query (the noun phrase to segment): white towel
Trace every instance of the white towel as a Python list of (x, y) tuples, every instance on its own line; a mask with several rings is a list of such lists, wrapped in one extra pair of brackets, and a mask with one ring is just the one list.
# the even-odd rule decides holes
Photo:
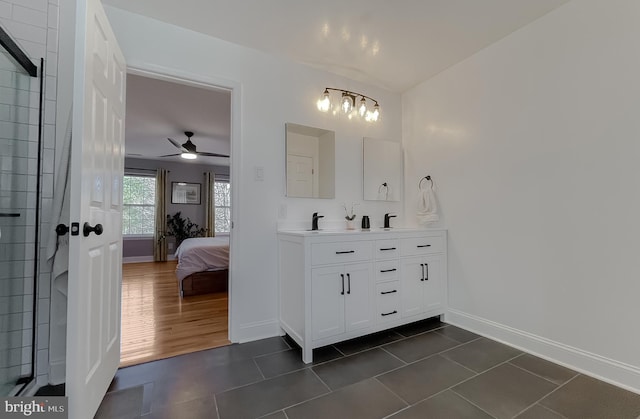
[(417, 217), (419, 223), (424, 225), (437, 222), (439, 219), (438, 211), (434, 189), (434, 185), (432, 182), (431, 185), (420, 189), (418, 194)]

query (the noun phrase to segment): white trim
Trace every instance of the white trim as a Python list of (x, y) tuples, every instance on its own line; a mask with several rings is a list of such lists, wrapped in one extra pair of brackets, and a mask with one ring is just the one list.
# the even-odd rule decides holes
[(266, 320), (247, 323), (240, 325), (237, 334), (238, 342), (242, 343), (282, 335), (282, 331), (278, 319), (269, 319), (271, 320)]
[(56, 385), (61, 384), (65, 382), (66, 366), (66, 360), (59, 361), (55, 361), (50, 364), (49, 369), (49, 383)]
[[(123, 257), (122, 263), (124, 264), (131, 263), (154, 262), (154, 259), (152, 255), (148, 256), (141, 256)], [(167, 257), (167, 261), (169, 261), (176, 260), (175, 255), (168, 255)]]
[(239, 254), (239, 242), (233, 238), (239, 236), (234, 230), (238, 231), (241, 225), (240, 216), (240, 191), (242, 187), (240, 181), (243, 168), (241, 154), (243, 147), (243, 142), (241, 120), (241, 111), (242, 85), (239, 81), (213, 76), (205, 76), (141, 61), (132, 58), (127, 64), (127, 71), (131, 74), (204, 88), (222, 88), (231, 90), (231, 148), (229, 181), (232, 185), (231, 196), (231, 220), (233, 227), (230, 233), (230, 250), (228, 282), (228, 296), (229, 302), (228, 319), (228, 328), (229, 334), (228, 339), (232, 342), (238, 342), (240, 334), (238, 326), (234, 320), (236, 316), (235, 312), (240, 306), (235, 297), (233, 276), (233, 272), (237, 272), (240, 261), (235, 255)]
[(144, 240), (149, 241), (149, 240), (153, 241), (154, 239), (154, 235), (150, 234), (152, 235), (122, 235), (123, 240), (127, 241)]
[(640, 394), (640, 368), (539, 336), (457, 310), (450, 308), (445, 315), (445, 322), (457, 326), (511, 346), (598, 379), (636, 393)]

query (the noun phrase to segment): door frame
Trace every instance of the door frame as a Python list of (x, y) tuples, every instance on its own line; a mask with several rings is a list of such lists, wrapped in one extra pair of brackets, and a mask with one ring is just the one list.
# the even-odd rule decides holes
[(228, 89), (231, 93), (231, 128), (230, 145), (231, 149), (229, 181), (232, 186), (231, 193), (231, 219), (232, 227), (230, 231), (230, 248), (228, 276), (228, 339), (233, 343), (238, 342), (238, 334), (234, 322), (233, 307), (237, 306), (234, 300), (233, 283), (233, 272), (237, 272), (238, 257), (237, 259), (239, 246), (236, 233), (241, 225), (239, 221), (239, 199), (241, 187), (240, 183), (242, 142), (241, 129), (241, 83), (237, 81), (215, 76), (207, 76), (186, 72), (176, 69), (148, 63), (133, 63), (127, 62), (127, 74), (145, 77), (206, 89)]

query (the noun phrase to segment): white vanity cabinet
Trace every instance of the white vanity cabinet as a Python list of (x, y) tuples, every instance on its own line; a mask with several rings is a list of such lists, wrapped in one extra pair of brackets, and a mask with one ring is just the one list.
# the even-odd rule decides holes
[(279, 316), (281, 328), (303, 348), (303, 362), (312, 362), (312, 349), (411, 322), (443, 314), (446, 307), (446, 230), (394, 229), (371, 231), (278, 231), (279, 270)]
[(371, 287), (371, 264), (367, 263), (341, 265), (313, 268), (311, 281), (312, 327), (313, 340), (318, 340), (341, 334), (371, 327), (372, 322), (373, 302)]

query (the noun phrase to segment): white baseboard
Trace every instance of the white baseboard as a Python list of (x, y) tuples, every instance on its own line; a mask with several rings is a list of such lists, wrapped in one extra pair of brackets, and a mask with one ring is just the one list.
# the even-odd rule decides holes
[(445, 321), (448, 323), (511, 346), (590, 376), (636, 393), (640, 394), (640, 368), (548, 339), (454, 309), (449, 309), (445, 316)]
[[(135, 256), (133, 257), (123, 257), (122, 264), (130, 263), (152, 262), (154, 262), (153, 256)], [(168, 262), (169, 261), (175, 260), (175, 256), (170, 254), (167, 258)]]
[(56, 362), (52, 362), (49, 367), (49, 384), (56, 385), (61, 384), (65, 382), (66, 368), (66, 361), (58, 361)]
[(247, 342), (281, 335), (281, 330), (280, 325), (277, 319), (272, 319), (261, 321), (241, 324), (238, 328), (234, 338), (237, 338), (237, 343), (243, 343)]

